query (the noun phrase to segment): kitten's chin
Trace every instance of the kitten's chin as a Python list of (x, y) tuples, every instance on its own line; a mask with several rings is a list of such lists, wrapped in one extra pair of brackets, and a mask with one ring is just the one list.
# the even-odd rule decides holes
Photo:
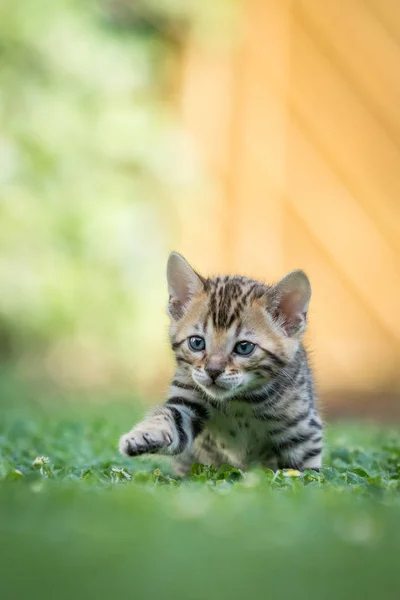
[(206, 394), (208, 396), (214, 400), (221, 401), (228, 399), (234, 398), (239, 395), (259, 388), (268, 383), (268, 379), (256, 379), (249, 381), (244, 381), (232, 387), (227, 387), (217, 384), (205, 385), (195, 381), (196, 383)]
[(214, 400), (222, 401), (228, 399), (233, 398), (239, 395), (251, 387), (251, 383), (243, 381), (234, 385), (228, 386), (226, 382), (220, 384), (216, 384), (218, 383), (206, 385), (196, 381), (196, 383), (206, 394), (208, 396)]
[(237, 393), (240, 386), (233, 388), (228, 388), (222, 387), (216, 384), (213, 384), (206, 386), (198, 383), (199, 387), (211, 398), (214, 400), (221, 400), (221, 401), (233, 396)]

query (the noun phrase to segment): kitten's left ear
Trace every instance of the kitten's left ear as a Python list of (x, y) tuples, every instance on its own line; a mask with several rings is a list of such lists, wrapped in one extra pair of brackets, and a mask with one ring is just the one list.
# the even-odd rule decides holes
[(271, 311), (273, 315), (289, 336), (300, 334), (304, 331), (309, 303), (311, 296), (311, 286), (307, 276), (302, 270), (296, 270), (289, 273), (274, 286), (271, 290)]

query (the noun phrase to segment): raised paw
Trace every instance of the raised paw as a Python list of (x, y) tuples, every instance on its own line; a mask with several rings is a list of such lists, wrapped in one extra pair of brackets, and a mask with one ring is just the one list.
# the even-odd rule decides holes
[(119, 447), (121, 454), (132, 457), (147, 453), (153, 453), (161, 451), (166, 451), (172, 442), (171, 434), (162, 429), (150, 425), (137, 427), (128, 433), (122, 436), (120, 440)]

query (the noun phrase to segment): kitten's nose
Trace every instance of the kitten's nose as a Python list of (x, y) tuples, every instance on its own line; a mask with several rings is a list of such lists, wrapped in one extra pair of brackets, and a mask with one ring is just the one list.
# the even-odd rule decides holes
[(205, 369), (206, 372), (213, 382), (214, 383), (218, 377), (220, 375), (223, 373), (223, 369), (222, 369), (210, 367)]

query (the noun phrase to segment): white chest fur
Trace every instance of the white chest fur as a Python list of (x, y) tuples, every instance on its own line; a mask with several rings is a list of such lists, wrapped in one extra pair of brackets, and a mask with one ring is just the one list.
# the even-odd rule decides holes
[(255, 418), (252, 405), (245, 405), (241, 402), (234, 402), (230, 401), (229, 406), (221, 406), (221, 409), (214, 409), (210, 419), (207, 423), (204, 433), (210, 433), (218, 446), (233, 462), (247, 462), (253, 455), (256, 456), (260, 453), (260, 448), (268, 444), (268, 427), (266, 423)]

